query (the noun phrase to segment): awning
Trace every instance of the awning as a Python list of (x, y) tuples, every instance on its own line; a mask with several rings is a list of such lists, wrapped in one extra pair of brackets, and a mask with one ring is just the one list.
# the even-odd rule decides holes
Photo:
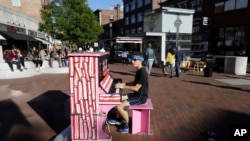
[(142, 43), (142, 38), (138, 37), (117, 37), (116, 39), (116, 43)]
[(44, 39), (40, 38), (35, 38), (35, 39), (40, 41), (44, 44), (48, 44), (46, 45), (51, 44), (50, 42)]
[(0, 34), (1, 32), (3, 36), (7, 38), (11, 38), (15, 40), (19, 40), (32, 41), (38, 41), (31, 36), (23, 34), (19, 34), (5, 31), (0, 31)]
[(1, 34), (0, 36), (0, 40), (6, 40)]

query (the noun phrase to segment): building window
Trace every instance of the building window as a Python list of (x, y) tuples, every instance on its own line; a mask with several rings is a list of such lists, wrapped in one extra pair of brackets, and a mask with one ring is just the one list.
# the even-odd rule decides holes
[(135, 34), (136, 29), (135, 31), (134, 27), (131, 31), (131, 34)]
[(248, 6), (248, 0), (237, 0), (236, 3), (236, 9), (238, 9), (247, 8)]
[(143, 16), (142, 12), (141, 12), (137, 14), (137, 22), (142, 22), (143, 18)]
[(197, 11), (195, 12), (199, 12), (203, 10), (202, 9), (203, 0), (192, 0), (191, 3), (191, 8), (195, 10)]
[(132, 1), (131, 4), (131, 11), (135, 9), (136, 2), (134, 1)]
[(142, 7), (143, 3), (143, 0), (138, 0), (137, 3), (137, 8), (138, 8)]
[(220, 3), (215, 3), (214, 12), (215, 14), (222, 13), (224, 10), (224, 4), (226, 3), (222, 2), (218, 2)]
[(125, 7), (125, 12), (129, 12), (129, 4), (126, 4)]
[(248, 0), (228, 0), (224, 2), (226, 3), (225, 4), (224, 11), (232, 11), (233, 10), (247, 8), (248, 6)]
[(134, 24), (136, 19), (135, 20), (135, 15), (132, 15), (131, 18), (131, 24)]
[(142, 27), (138, 27), (137, 29), (137, 33), (142, 33)]
[(129, 30), (127, 30), (129, 29), (125, 30), (125, 35), (129, 35)]
[(235, 4), (236, 0), (227, 0), (229, 1), (225, 1), (225, 9), (223, 10), (227, 11), (230, 11), (235, 9)]
[(151, 2), (151, 0), (145, 0), (144, 3), (144, 5), (150, 4)]
[(125, 20), (125, 25), (129, 25), (129, 17), (126, 17)]
[(15, 6), (19, 6), (20, 8), (21, 4), (20, 0), (12, 0), (12, 5)]
[(243, 40), (245, 35), (244, 34), (244, 27), (242, 26), (238, 27), (232, 27), (220, 28), (218, 32), (217, 39), (217, 47), (242, 47), (243, 45)]

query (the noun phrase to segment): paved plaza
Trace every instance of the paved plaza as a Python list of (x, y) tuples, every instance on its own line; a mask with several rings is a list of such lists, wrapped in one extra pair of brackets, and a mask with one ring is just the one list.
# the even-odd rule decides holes
[[(205, 141), (206, 139), (199, 134), (211, 130), (217, 133), (217, 141), (227, 141), (229, 132), (230, 125), (235, 124), (250, 124), (250, 74), (243, 76), (221, 73), (213, 73), (213, 77), (203, 77), (203, 72), (197, 72), (189, 71), (182, 73), (180, 78), (174, 77), (172, 78), (164, 77), (160, 68), (153, 68), (152, 74), (149, 78), (149, 96), (153, 102), (154, 109), (151, 113), (151, 130), (150, 135), (140, 134), (133, 135), (129, 134), (121, 134), (116, 131), (115, 127), (111, 126), (112, 141)], [(65, 108), (65, 100), (69, 99), (69, 85), (68, 74), (42, 74), (42, 75), (26, 78), (18, 79), (0, 80), (0, 112), (0, 140), (12, 139), (16, 137), (21, 141), (20, 135), (25, 136), (25, 141), (47, 141), (67, 127), (70, 123), (69, 119), (65, 118), (67, 115), (68, 107)], [(133, 80), (135, 71), (132, 65), (109, 64), (109, 68), (114, 78), (122, 78), (124, 82)]]

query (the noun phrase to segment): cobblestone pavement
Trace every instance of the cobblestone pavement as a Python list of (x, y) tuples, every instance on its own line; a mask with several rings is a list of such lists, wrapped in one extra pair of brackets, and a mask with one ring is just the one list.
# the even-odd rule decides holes
[[(213, 130), (217, 135), (217, 141), (228, 141), (228, 136), (229, 128), (232, 123), (243, 124), (250, 123), (250, 86), (248, 82), (250, 81), (250, 75), (242, 76), (220, 73), (213, 73), (213, 77), (203, 77), (203, 72), (197, 72), (189, 71), (182, 73), (180, 78), (175, 77), (169, 78), (162, 75), (160, 68), (153, 68), (151, 76), (149, 78), (150, 89), (149, 90), (149, 97), (153, 100), (154, 109), (151, 113), (151, 130), (150, 135), (140, 134), (133, 135), (129, 134), (121, 134), (117, 132), (115, 127), (111, 126), (112, 141), (206, 141), (199, 133)], [(47, 141), (64, 129), (70, 124), (69, 120), (65, 118), (65, 111), (64, 104), (65, 100), (69, 98), (69, 85), (68, 74), (46, 74), (28, 78), (9, 80), (0, 80), (0, 140), (4, 140), (11, 138), (23, 136), (32, 135), (30, 140), (34, 141), (37, 139), (40, 141)], [(114, 78), (121, 78), (125, 81), (133, 80), (135, 69), (130, 65), (124, 66), (120, 64), (109, 64), (110, 71)], [(226, 79), (236, 80), (236, 83), (227, 83)], [(237, 79), (246, 81), (246, 83), (237, 84)]]

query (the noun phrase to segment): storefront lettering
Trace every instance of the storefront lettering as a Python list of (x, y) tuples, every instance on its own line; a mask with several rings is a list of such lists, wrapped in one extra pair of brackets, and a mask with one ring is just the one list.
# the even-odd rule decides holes
[(196, 35), (198, 36), (193, 36), (193, 41), (202, 41), (203, 39), (202, 35)]

